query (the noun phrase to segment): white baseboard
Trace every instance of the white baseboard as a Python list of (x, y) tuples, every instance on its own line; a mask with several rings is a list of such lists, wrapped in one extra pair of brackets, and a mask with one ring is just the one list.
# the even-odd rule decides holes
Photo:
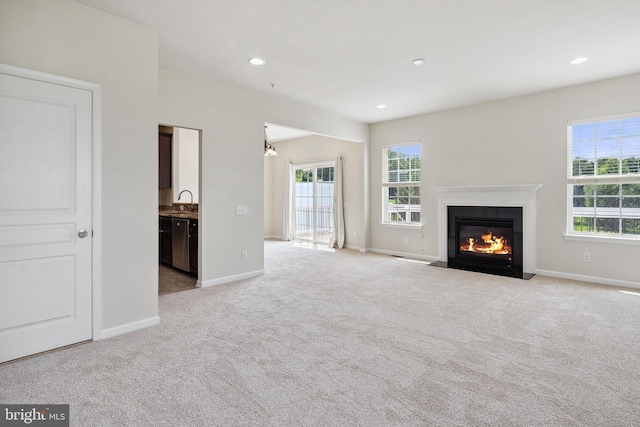
[(265, 274), (265, 269), (255, 271), (231, 276), (214, 279), (202, 281), (198, 280), (197, 285), (199, 287), (207, 287), (219, 285), (237, 281), (244, 280), (260, 276)]
[(361, 251), (359, 246), (351, 245), (345, 245), (344, 248), (352, 250), (356, 250), (361, 252), (363, 251)]
[(640, 283), (599, 277), (589, 276), (567, 273), (546, 270), (536, 269), (536, 274), (558, 278), (574, 280), (579, 281), (599, 284), (617, 287), (640, 289)]
[(130, 323), (107, 329), (103, 329), (101, 332), (101, 336), (97, 339), (104, 339), (135, 331), (135, 330), (144, 329), (144, 328), (154, 326), (160, 323), (160, 319), (158, 315), (153, 317)]
[(265, 235), (264, 237), (265, 241), (267, 239), (280, 240), (284, 241), (283, 237), (279, 235)]
[(409, 258), (419, 259), (431, 262), (439, 261), (439, 257), (420, 254), (409, 253), (393, 251), (372, 248), (368, 248), (365, 250), (360, 250), (361, 253), (370, 252), (388, 255)]

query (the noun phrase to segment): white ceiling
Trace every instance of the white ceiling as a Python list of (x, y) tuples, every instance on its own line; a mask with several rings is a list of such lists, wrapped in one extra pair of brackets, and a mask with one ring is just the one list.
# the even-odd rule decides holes
[[(349, 118), (368, 123), (445, 109), (632, 73), (640, 71), (640, 0), (208, 0), (75, 0), (90, 6), (158, 30), (160, 66), (202, 78), (328, 110)], [(247, 60), (254, 55), (264, 58), (268, 62), (260, 67), (250, 65)], [(569, 60), (586, 55), (590, 60), (580, 65), (570, 65)], [(413, 66), (411, 60), (424, 57), (424, 65)], [(387, 104), (385, 109), (375, 108), (379, 104)]]

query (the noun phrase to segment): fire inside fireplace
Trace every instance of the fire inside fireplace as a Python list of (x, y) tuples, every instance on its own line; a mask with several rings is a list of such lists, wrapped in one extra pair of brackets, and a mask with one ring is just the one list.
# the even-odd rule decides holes
[(454, 251), (455, 255), (453, 265), (462, 268), (493, 272), (497, 274), (514, 274), (512, 258), (514, 251), (513, 247), (514, 237), (514, 227), (512, 219), (455, 217), (455, 238), (456, 246)]
[(512, 252), (513, 227), (506, 227), (478, 225), (459, 224), (458, 239), (459, 239), (458, 250), (466, 254), (475, 255), (496, 257), (511, 260)]

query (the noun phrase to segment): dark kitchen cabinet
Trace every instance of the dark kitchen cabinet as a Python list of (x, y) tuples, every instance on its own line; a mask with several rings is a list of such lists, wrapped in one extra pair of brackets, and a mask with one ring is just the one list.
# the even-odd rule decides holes
[(158, 163), (159, 175), (159, 189), (171, 188), (172, 184), (172, 173), (171, 169), (172, 161), (172, 135), (165, 133), (159, 133), (158, 153), (159, 165)]
[(165, 265), (172, 266), (172, 229), (171, 218), (167, 217), (159, 217), (159, 262)]
[(191, 219), (189, 222), (189, 258), (190, 274), (197, 276), (198, 274), (198, 219)]

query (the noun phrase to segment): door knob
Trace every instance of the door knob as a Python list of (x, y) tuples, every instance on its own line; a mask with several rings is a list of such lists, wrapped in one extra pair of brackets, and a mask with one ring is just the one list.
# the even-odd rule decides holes
[(88, 231), (84, 230), (80, 230), (78, 233), (78, 235), (80, 238), (84, 238), (88, 236)]

